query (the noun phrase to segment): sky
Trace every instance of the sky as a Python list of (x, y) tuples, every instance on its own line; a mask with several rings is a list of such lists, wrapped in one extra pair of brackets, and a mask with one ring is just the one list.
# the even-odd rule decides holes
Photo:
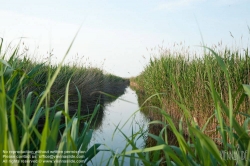
[(0, 35), (4, 40), (5, 44), (19, 42), (21, 37), (23, 45), (28, 51), (30, 55), (45, 62), (50, 52), (52, 55), (52, 61), (58, 64), (66, 52), (75, 35), (79, 31), (65, 63), (75, 63), (83, 65), (90, 65), (94, 67), (98, 67), (109, 73), (124, 77), (136, 76), (141, 73), (149, 61), (150, 57), (157, 56), (162, 49), (177, 49), (175, 44), (182, 43), (182, 47), (190, 47), (191, 50), (199, 50), (202, 40), (208, 46), (217, 45), (220, 41), (226, 46), (233, 47), (237, 45), (239, 47), (245, 47), (249, 46), (250, 31), (250, 1), (246, 0), (147, 0), (142, 1), (136, 0), (105, 0), (101, 1), (89, 0), (74, 0), (70, 1), (64, 0), (42, 1), (26, 0), (19, 1), (9, 0), (1, 3), (0, 8)]

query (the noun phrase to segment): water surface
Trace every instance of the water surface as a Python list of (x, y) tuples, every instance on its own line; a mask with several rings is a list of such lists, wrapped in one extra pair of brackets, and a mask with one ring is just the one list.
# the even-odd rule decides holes
[[(117, 131), (115, 132), (117, 125), (127, 137), (132, 135), (132, 128), (134, 133), (138, 131), (142, 128), (145, 130), (147, 129), (147, 121), (145, 117), (139, 110), (139, 106), (137, 100), (137, 96), (135, 92), (129, 86), (123, 95), (121, 96), (113, 102), (104, 107), (104, 114), (100, 126), (95, 130), (91, 142), (91, 146), (95, 143), (101, 143), (105, 144), (98, 149), (104, 149), (111, 148), (115, 153), (119, 153), (123, 150), (127, 143), (124, 137), (121, 132)], [(111, 152), (101, 152), (92, 160), (93, 164), (90, 163), (89, 165), (106, 165), (107, 159), (111, 156)], [(143, 147), (145, 139), (141, 138), (136, 141), (137, 147)], [(129, 165), (129, 159), (126, 159), (124, 165)], [(127, 151), (132, 148), (128, 146)]]

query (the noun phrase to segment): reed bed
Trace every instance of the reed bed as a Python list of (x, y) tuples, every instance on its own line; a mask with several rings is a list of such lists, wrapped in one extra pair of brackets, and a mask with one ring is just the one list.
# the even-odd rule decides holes
[[(87, 68), (83, 66), (75, 66), (63, 65), (63, 61), (56, 66), (51, 66), (50, 64), (34, 62), (25, 56), (21, 60), (20, 45), (8, 50), (3, 50), (3, 38), (0, 41), (0, 129), (1, 136), (0, 143), (0, 157), (1, 165), (7, 166), (12, 165), (73, 165), (86, 165), (100, 151), (98, 148), (101, 144), (97, 143), (89, 148), (94, 126), (90, 124), (98, 124), (94, 119), (96, 115), (102, 113), (102, 108), (109, 100), (101, 93), (106, 93), (113, 97), (117, 97), (125, 92), (125, 87), (129, 85), (129, 80), (116, 76), (105, 74), (102, 70), (95, 68)], [(64, 152), (72, 152), (73, 157), (64, 159), (62, 156)], [(72, 45), (72, 43), (64, 57), (65, 58)], [(112, 85), (115, 88), (105, 88)], [(18, 154), (22, 152), (22, 157)], [(43, 156), (52, 156), (47, 158)]]
[[(216, 51), (207, 47), (204, 47), (207, 51), (203, 58), (194, 57), (192, 60), (177, 53), (178, 57), (166, 52), (159, 58), (152, 59), (142, 74), (135, 78), (131, 79), (131, 83), (137, 91), (137, 95), (145, 99), (139, 100), (142, 111), (151, 119), (147, 141), (151, 141), (149, 146), (143, 149), (135, 149), (125, 154), (138, 153), (145, 153), (148, 160), (157, 165), (243, 165), (249, 165), (250, 150), (249, 115), (249, 98), (250, 94), (249, 77), (249, 52), (247, 48), (243, 53), (233, 52), (228, 49), (221, 51)], [(213, 134), (210, 133), (213, 129)]]
[[(76, 65), (62, 65), (61, 69), (56, 78), (54, 83), (51, 88), (50, 93), (50, 101), (52, 106), (56, 101), (57, 103), (57, 99), (65, 95), (65, 89), (68, 81), (70, 80), (69, 87), (70, 108), (74, 114), (74, 109), (77, 109), (78, 95), (77, 96), (78, 90), (80, 94), (82, 102), (81, 105), (83, 110), (86, 111), (90, 110), (95, 107), (95, 105), (99, 103), (103, 105), (108, 102), (113, 98), (101, 94), (106, 93), (116, 98), (125, 92), (125, 88), (129, 85), (129, 80), (121, 77), (110, 74), (105, 74), (100, 68), (86, 67), (78, 64)], [(27, 84), (24, 93), (25, 97), (30, 91), (35, 91), (40, 93), (46, 88), (48, 78), (56, 72), (58, 66), (47, 65), (46, 63), (41, 63), (35, 62), (28, 58), (19, 59), (17, 54), (8, 60), (8, 63), (14, 68), (22, 73), (27, 73)], [(15, 79), (20, 79), (19, 73)]]
[[(130, 165), (168, 165), (172, 166), (179, 165), (203, 165), (207, 166), (214, 165), (235, 165), (246, 166), (250, 164), (250, 147), (249, 124), (250, 120), (249, 107), (250, 88), (249, 81), (249, 51), (241, 52), (232, 52), (227, 49), (220, 52), (206, 47), (207, 52), (203, 58), (190, 58), (179, 55), (175, 56), (166, 51), (159, 59), (152, 59), (141, 75), (131, 80), (131, 84), (136, 88), (139, 95), (140, 110), (147, 110), (146, 114), (151, 120), (148, 134), (142, 129), (137, 132), (131, 131), (131, 136), (127, 136), (117, 127), (113, 134), (121, 134), (124, 138), (126, 144), (119, 154), (111, 149), (107, 150), (112, 153), (108, 160), (108, 164), (117, 166), (125, 165), (124, 158), (130, 158)], [(1, 55), (0, 66), (0, 160), (4, 166), (15, 165), (37, 165), (41, 166), (56, 165), (88, 165), (99, 151), (101, 143), (97, 143), (90, 147), (89, 146), (93, 131), (91, 124), (96, 114), (100, 111), (101, 103), (108, 99), (103, 96), (110, 92), (114, 92), (110, 97), (124, 91), (120, 87), (125, 87), (130, 83), (127, 79), (105, 74), (100, 69), (63, 65), (63, 61), (57, 66), (52, 67), (45, 64), (35, 63), (26, 58), (18, 60), (19, 52), (19, 46), (10, 51), (2, 51), (3, 40), (0, 40), (0, 51)], [(155, 144), (150, 147), (142, 147), (136, 142), (141, 137), (154, 139)], [(79, 160), (72, 164), (72, 159), (64, 159), (60, 152), (76, 152), (72, 154)], [(83, 113), (85, 109), (92, 112), (92, 116), (86, 121), (81, 121), (86, 118)], [(10, 152), (24, 152), (25, 156), (15, 155), (12, 159), (8, 157)], [(210, 136), (207, 132), (214, 124), (216, 135)], [(45, 159), (44, 155), (49, 155), (52, 151), (54, 157)], [(43, 119), (43, 126), (39, 128), (39, 119)], [(94, 108), (90, 109), (94, 104), (88, 98), (93, 98), (95, 104)], [(64, 57), (65, 58), (73, 43), (73, 41)], [(133, 150), (126, 150), (130, 145)], [(57, 160), (64, 160), (64, 162), (54, 162)], [(157, 111), (157, 119), (153, 113)], [(155, 125), (163, 127), (155, 129)], [(157, 129), (159, 133), (153, 133)], [(6, 59), (8, 53), (10, 58)]]
[[(250, 63), (249, 50), (245, 49), (243, 52), (239, 50), (233, 51), (227, 48), (220, 50), (218, 54), (223, 60), (226, 66), (230, 80), (230, 84), (227, 83), (227, 75), (220, 69), (220, 65), (213, 53), (209, 52), (205, 53), (204, 56), (200, 56), (196, 55), (192, 56), (189, 53), (183, 54), (176, 52), (170, 52), (168, 49), (162, 52), (160, 58), (151, 58), (150, 63), (146, 66), (144, 71), (137, 77), (133, 79), (131, 84), (136, 84), (137, 91), (143, 91), (144, 99), (156, 93), (163, 93), (155, 97), (150, 100), (152, 105), (155, 105), (165, 109), (167, 113), (169, 113), (173, 119), (175, 119), (177, 125), (183, 114), (183, 113), (177, 103), (173, 102), (173, 100), (180, 101), (185, 104), (190, 113), (199, 126), (204, 126), (208, 118), (214, 114), (215, 107), (209, 86), (209, 81), (208, 72), (211, 72), (211, 76), (214, 83), (215, 90), (219, 92), (220, 96), (225, 103), (229, 103), (229, 90), (228, 92), (229, 84), (232, 89), (233, 93), (232, 95), (234, 108), (232, 109), (246, 113), (249, 109), (249, 99), (244, 99), (244, 102), (240, 106), (236, 104), (242, 99), (241, 93), (243, 92), (242, 84), (249, 84), (250, 80)], [(205, 132), (216, 139), (216, 127), (218, 123), (215, 118), (212, 118), (208, 125), (209, 126)], [(244, 117), (237, 115), (237, 119), (241, 124), (244, 120)], [(156, 118), (154, 115), (147, 115), (154, 119), (160, 120), (161, 116)], [(176, 84), (176, 87), (173, 83), (173, 80)], [(234, 114), (238, 114), (235, 110)]]

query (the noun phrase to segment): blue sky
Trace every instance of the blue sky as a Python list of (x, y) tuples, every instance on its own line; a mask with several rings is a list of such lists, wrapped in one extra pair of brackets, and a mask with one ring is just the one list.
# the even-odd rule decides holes
[[(4, 38), (5, 42), (10, 42), (20, 37), (25, 37), (24, 42), (31, 52), (30, 55), (37, 56), (42, 60), (48, 56), (47, 52), (53, 49), (53, 60), (59, 62), (80, 26), (82, 26), (72, 49), (65, 62), (76, 61), (85, 65), (90, 64), (102, 68), (106, 71), (117, 75), (126, 77), (135, 76), (142, 72), (144, 66), (148, 63), (150, 56), (156, 55), (159, 51), (158, 45), (164, 48), (173, 49), (174, 43), (184, 43), (187, 48), (189, 45), (192, 50), (199, 50), (199, 46), (202, 40), (199, 30), (199, 27), (206, 45), (210, 46), (221, 41), (226, 46), (235, 46), (244, 47), (249, 46), (249, 41), (250, 33), (248, 27), (250, 24), (250, 1), (244, 0), (163, 0), (156, 1), (148, 0), (141, 1), (137, 0), (117, 1), (119, 0), (107, 1), (75, 1), (58, 0), (50, 1), (45, 0), (38, 2), (31, 0), (26, 0), (18, 1), (11, 0), (1, 3), (0, 10), (0, 37)], [(229, 34), (232, 33), (233, 37)]]

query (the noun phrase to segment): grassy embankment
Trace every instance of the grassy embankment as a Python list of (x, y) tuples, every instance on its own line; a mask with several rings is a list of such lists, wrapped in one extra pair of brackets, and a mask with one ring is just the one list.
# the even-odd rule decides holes
[[(199, 57), (189, 55), (189, 53), (173, 52), (167, 50), (161, 54), (160, 58), (152, 58), (141, 74), (135, 78), (131, 78), (131, 85), (137, 92), (142, 110), (152, 121), (149, 132), (155, 136), (149, 135), (149, 140), (154, 140), (154, 145), (149, 142), (149, 146), (163, 145), (166, 146), (156, 155), (155, 151), (151, 155), (151, 160), (159, 159), (161, 156), (166, 159), (164, 162), (176, 161), (173, 163), (185, 164), (220, 165), (233, 165), (237, 163), (241, 165), (248, 165), (249, 161), (250, 148), (249, 143), (249, 107), (249, 92), (250, 74), (249, 49), (243, 51), (239, 50), (233, 51), (227, 48), (223, 50), (213, 50), (206, 48), (205, 56)], [(240, 152), (245, 152), (245, 158), (240, 155)], [(214, 146), (220, 144), (220, 151)], [(173, 141), (170, 135), (174, 135), (175, 140)], [(204, 155), (213, 155), (206, 158)], [(172, 144), (179, 147), (168, 146)], [(182, 162), (177, 162), (179, 157)], [(223, 151), (227, 153), (223, 157)], [(173, 147), (171, 152), (169, 147)], [(170, 130), (172, 134), (169, 135)], [(174, 152), (178, 154), (171, 154)]]
[[(185, 58), (180, 58), (182, 63), (174, 63), (170, 65), (173, 60), (177, 59), (169, 56), (171, 61), (166, 61), (166, 65), (153, 66), (157, 69), (154, 73), (148, 73), (148, 76), (160, 76), (160, 79), (154, 79), (149, 86), (153, 87), (157, 85), (157, 80), (162, 83), (160, 87), (164, 88), (167, 83), (161, 80), (165, 79), (171, 85), (168, 90), (174, 94), (168, 104), (173, 104), (172, 108), (178, 113), (175, 108), (180, 108), (182, 117), (181, 121), (168, 113), (165, 108), (167, 98), (157, 93), (163, 90), (154, 88), (150, 97), (141, 106), (143, 110), (147, 102), (151, 99), (151, 108), (158, 110), (161, 121), (152, 121), (151, 124), (161, 124), (163, 127), (159, 135), (148, 133), (148, 137), (157, 141), (156, 146), (140, 149), (137, 143), (137, 139), (144, 136), (143, 130), (135, 133), (131, 130), (132, 136), (126, 136), (118, 127), (114, 133), (119, 132), (124, 136), (126, 144), (123, 150), (119, 155), (113, 150), (109, 159), (109, 165), (124, 165), (124, 158), (130, 158), (130, 165), (139, 165), (138, 160), (147, 166), (163, 164), (164, 165), (245, 165), (249, 165), (250, 151), (249, 122), (250, 114), (244, 109), (241, 113), (240, 110), (248, 107), (245, 101), (250, 95), (250, 86), (245, 84), (239, 84), (239, 91), (236, 91), (241, 98), (234, 107), (234, 91), (231, 79), (233, 79), (228, 62), (232, 62), (243, 65), (243, 72), (248, 70), (248, 56), (248, 50), (245, 59), (245, 63), (239, 63), (244, 61), (244, 57), (237, 56), (231, 61), (226, 61), (227, 58), (222, 58), (214, 52), (205, 58), (215, 60), (211, 61), (204, 60), (204, 75), (197, 75), (203, 78), (207, 78), (206, 86), (207, 98), (211, 99), (209, 104), (213, 105), (213, 114), (211, 119), (205, 121), (209, 124), (212, 118), (216, 117), (214, 122), (218, 122), (217, 132), (221, 135), (218, 138), (222, 144), (220, 149), (216, 146), (215, 142), (205, 134), (207, 125), (198, 126), (192, 115), (193, 113), (189, 103), (185, 95), (189, 95), (180, 87), (183, 79), (177, 80), (181, 78), (189, 79), (188, 75), (183, 75), (180, 78), (181, 71), (188, 71), (190, 62), (186, 63)], [(79, 88), (83, 85), (76, 84), (81, 77), (85, 79), (94, 76), (83, 70), (87, 73), (85, 78), (80, 72), (74, 79), (68, 66), (63, 67), (61, 62), (55, 69), (46, 66), (32, 63), (27, 60), (21, 61), (14, 57), (18, 57), (18, 51), (15, 49), (9, 52), (13, 56), (8, 60), (3, 60), (6, 53), (2, 49), (2, 41), (0, 47), (1, 56), (0, 71), (0, 131), (1, 135), (0, 140), (0, 161), (4, 161), (9, 154), (6, 152), (15, 151), (22, 151), (29, 150), (38, 152), (35, 156), (35, 160), (30, 160), (27, 158), (18, 158), (15, 156), (10, 161), (21, 161), (22, 159), (28, 163), (3, 162), (2, 165), (31, 165), (28, 161), (38, 161), (33, 165), (72, 165), (72, 163), (67, 164), (63, 163), (54, 163), (55, 158), (51, 159), (42, 157), (49, 151), (59, 150), (54, 152), (52, 156), (56, 156), (58, 160), (72, 161), (69, 159), (63, 159), (60, 151), (68, 152), (73, 151), (72, 155), (78, 154), (84, 165), (89, 162), (99, 150), (100, 144), (96, 144), (91, 147), (88, 147), (93, 131), (90, 126), (93, 116), (89, 120), (83, 124), (80, 123), (82, 118), (85, 118), (81, 111), (87, 108), (82, 106), (87, 101), (83, 100), (85, 93)], [(221, 81), (219, 85), (223, 85), (228, 95), (228, 100), (219, 90), (214, 75), (218, 73), (225, 75), (225, 80)], [(96, 82), (101, 75), (98, 69), (90, 69), (97, 75), (94, 75), (95, 79), (91, 81), (86, 91), (101, 80)], [(171, 145), (168, 136), (169, 130), (175, 135), (178, 146)], [(238, 123), (238, 114), (244, 115), (246, 119), (242, 125)], [(93, 115), (99, 113), (100, 104), (95, 102)], [(45, 119), (41, 131), (38, 126), (40, 119)], [(147, 83), (142, 76), (137, 78), (137, 82)], [(161, 71), (165, 71), (169, 75), (163, 75), (157, 74)], [(89, 91), (88, 96), (94, 95), (94, 98), (100, 98)], [(133, 148), (130, 152), (126, 150), (129, 145)], [(151, 65), (157, 64), (157, 60), (151, 61)], [(119, 82), (119, 78), (115, 76), (115, 82)], [(185, 133), (188, 133), (189, 137), (185, 140)], [(219, 64), (217, 68), (213, 68), (215, 64)], [(140, 92), (147, 93), (143, 88)], [(248, 73), (245, 73), (242, 78), (245, 78)], [(92, 103), (87, 106), (89, 108), (94, 104)], [(74, 75), (78, 69), (73, 70)], [(83, 156), (79, 151), (84, 151)], [(107, 78), (114, 78), (112, 75)], [(144, 84), (137, 84), (138, 87)], [(164, 60), (159, 63), (164, 64)], [(188, 86), (189, 90), (193, 87)], [(60, 121), (63, 117), (64, 122)], [(185, 120), (186, 124), (182, 125)], [(176, 66), (178, 68), (170, 68)], [(81, 165), (77, 163), (73, 165)]]
[[(94, 117), (103, 113), (102, 108), (106, 103), (115, 99), (102, 94), (105, 93), (118, 97), (124, 93), (125, 89), (129, 84), (129, 80), (109, 74), (104, 74), (102, 70), (95, 68), (80, 66), (71, 66), (59, 64), (58, 66), (52, 66), (45, 63), (39, 63), (32, 61), (28, 58), (18, 59), (22, 51), (19, 46), (12, 48), (3, 49), (3, 40), (0, 40), (0, 98), (0, 131), (1, 135), (0, 142), (0, 157), (1, 165), (29, 165), (30, 160), (32, 164), (32, 159), (14, 157), (10, 159), (17, 162), (8, 162), (10, 154), (5, 152), (16, 151), (52, 151), (56, 150), (61, 151), (80, 151), (85, 153), (75, 153), (72, 155), (85, 155), (80, 158), (82, 164), (88, 163), (95, 155), (100, 150), (96, 150), (101, 144), (96, 144), (91, 147), (88, 147), (93, 131), (93, 127), (98, 126), (99, 118), (96, 122)], [(57, 156), (59, 160), (63, 159), (60, 152), (51, 154), (37, 153), (36, 160), (44, 164), (39, 165), (55, 165), (42, 162), (46, 161), (53, 163), (54, 159), (43, 158), (42, 155), (50, 155)], [(20, 163), (23, 160), (29, 163)], [(22, 155), (28, 155), (27, 152)], [(64, 163), (58, 163), (59, 166)]]
[[(211, 75), (215, 89), (219, 94), (223, 102), (229, 103), (230, 99), (228, 88), (230, 87), (232, 91), (233, 109), (238, 110), (233, 113), (241, 124), (245, 118), (239, 116), (238, 111), (246, 113), (250, 109), (249, 99), (244, 99), (240, 106), (236, 104), (240, 101), (241, 94), (243, 91), (242, 84), (250, 84), (250, 62), (249, 51), (245, 50), (242, 54), (239, 50), (233, 51), (227, 48), (225, 50), (219, 51), (218, 55), (223, 58), (230, 80), (230, 84), (227, 81), (227, 76), (220, 66), (215, 57), (211, 52), (207, 52), (203, 57), (192, 57), (187, 53), (183, 54), (178, 52), (171, 52), (167, 51), (163, 53), (160, 58), (152, 58), (142, 73), (131, 81), (131, 86), (137, 90), (138, 94), (142, 99), (141, 101), (157, 93), (162, 93), (150, 100), (151, 105), (157, 106), (166, 110), (176, 122), (177, 125), (183, 114), (177, 102), (173, 102), (173, 100), (179, 101), (186, 106), (193, 118), (201, 128), (214, 113), (215, 106), (213, 102), (213, 97), (211, 94), (211, 90), (209, 86), (209, 77), (208, 72), (211, 72)], [(216, 137), (216, 127), (218, 124), (215, 117), (211, 119), (205, 132), (215, 139)], [(147, 114), (152, 119), (156, 120), (161, 120), (161, 115), (158, 117), (154, 115), (153, 110)]]

